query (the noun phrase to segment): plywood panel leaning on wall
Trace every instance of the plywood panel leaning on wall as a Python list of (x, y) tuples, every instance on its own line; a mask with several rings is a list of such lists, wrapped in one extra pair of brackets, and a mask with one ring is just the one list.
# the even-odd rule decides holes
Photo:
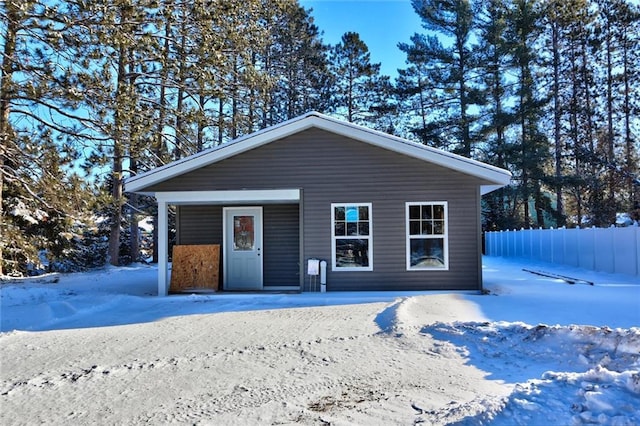
[(173, 250), (171, 278), (169, 292), (174, 293), (198, 289), (202, 289), (218, 291), (219, 281), (220, 245), (175, 245)]

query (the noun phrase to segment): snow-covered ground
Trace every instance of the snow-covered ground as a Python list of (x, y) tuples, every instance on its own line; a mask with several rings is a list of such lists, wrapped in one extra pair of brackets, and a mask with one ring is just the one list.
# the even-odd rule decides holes
[[(425, 424), (500, 425), (595, 424), (627, 425), (640, 424), (640, 284), (637, 277), (613, 275), (549, 265), (485, 257), (484, 272), (487, 295), (438, 292), (383, 292), (304, 294), (220, 294), (155, 297), (155, 267), (108, 268), (94, 273), (46, 276), (33, 279), (3, 281), (0, 285), (0, 424), (347, 424)], [(596, 285), (574, 284), (525, 272), (522, 268), (546, 271), (593, 281)]]

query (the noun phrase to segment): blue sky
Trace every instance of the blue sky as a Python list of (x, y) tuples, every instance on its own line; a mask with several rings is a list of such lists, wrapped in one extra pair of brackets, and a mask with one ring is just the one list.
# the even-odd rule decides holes
[(410, 0), (300, 0), (300, 4), (307, 9), (313, 8), (312, 15), (317, 26), (324, 32), (323, 37), (325, 43), (334, 44), (338, 43), (345, 32), (352, 31), (359, 33), (361, 38), (367, 45), (371, 53), (371, 61), (374, 63), (381, 62), (381, 73), (396, 78), (398, 68), (405, 68), (406, 55), (397, 48), (398, 42), (409, 42), (410, 35), (423, 32), (420, 19), (413, 9)]

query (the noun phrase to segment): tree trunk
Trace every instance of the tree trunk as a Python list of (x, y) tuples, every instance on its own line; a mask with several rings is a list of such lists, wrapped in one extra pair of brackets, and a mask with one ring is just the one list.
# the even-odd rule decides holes
[(119, 247), (121, 230), (122, 212), (123, 185), (122, 172), (122, 156), (121, 143), (117, 140), (114, 144), (114, 148), (112, 193), (112, 221), (110, 229), (108, 252), (110, 265), (119, 266)]
[[(4, 233), (4, 213), (3, 209), (4, 189), (4, 167), (6, 159), (8, 155), (8, 148), (11, 130), (9, 120), (11, 95), (11, 91), (14, 60), (16, 35), (18, 28), (18, 11), (16, 8), (16, 2), (9, 1), (5, 3), (7, 17), (6, 26), (6, 31), (3, 36), (5, 41), (4, 46), (2, 65), (0, 69), (0, 174), (0, 233)], [(5, 242), (3, 239), (0, 243), (0, 275), (3, 275), (3, 255)]]
[(615, 195), (616, 189), (614, 165), (615, 165), (614, 139), (613, 116), (613, 83), (612, 46), (611, 22), (610, 22), (611, 16), (606, 16), (606, 47), (607, 69), (607, 98), (606, 102), (607, 108), (607, 149), (608, 183), (609, 188), (607, 209), (605, 220), (611, 224), (615, 222)]
[(427, 101), (425, 96), (426, 86), (427, 85), (423, 84), (422, 75), (419, 73), (422, 71), (418, 71), (418, 83), (419, 97), (420, 107), (421, 121), (422, 129), (426, 129), (427, 125), (428, 109), (427, 105)]
[[(164, 133), (166, 117), (166, 88), (168, 79), (171, 30), (171, 15), (168, 13), (165, 24), (165, 35), (162, 56), (163, 61), (160, 76), (160, 87), (158, 113), (158, 118), (156, 132), (156, 140), (153, 152), (155, 157), (154, 164), (158, 166), (163, 165), (165, 154), (165, 144)], [(157, 217), (157, 212), (154, 216), (152, 235), (153, 244), (152, 261), (158, 263), (158, 248), (157, 244), (158, 240)]]
[(238, 135), (238, 108), (237, 103), (239, 82), (238, 81), (238, 59), (239, 58), (235, 57), (233, 67), (233, 81), (231, 91), (231, 102), (232, 106), (231, 111), (231, 134), (230, 136), (232, 140), (236, 139)]
[[(204, 131), (206, 124), (205, 110), (206, 98), (203, 93), (199, 93), (199, 113), (197, 126), (197, 144), (196, 148), (197, 152), (201, 152), (204, 148)], [(201, 87), (200, 90), (202, 91), (205, 89)]]
[(505, 125), (503, 121), (503, 87), (501, 81), (500, 58), (497, 47), (494, 52), (493, 61), (493, 68), (492, 72), (493, 76), (493, 91), (492, 96), (495, 109), (495, 115), (494, 122), (496, 134), (496, 146), (497, 156), (496, 163), (498, 167), (506, 168), (507, 166), (504, 153), (505, 135)]
[(129, 194), (129, 202), (131, 206), (130, 238), (130, 242), (131, 262), (138, 262), (140, 258), (140, 234), (138, 222), (139, 217), (138, 212), (138, 194)]
[(218, 112), (218, 136), (217, 145), (221, 145), (223, 143), (224, 131), (224, 104), (223, 100), (222, 95), (220, 95), (218, 106), (219, 111)]
[[(529, 167), (528, 138), (526, 113), (525, 111), (528, 107), (529, 97), (525, 94), (529, 90), (528, 69), (524, 62), (526, 59), (519, 58), (520, 63), (519, 66), (520, 75), (519, 100), (518, 110), (519, 118), (519, 124), (521, 132), (521, 167), (522, 171), (521, 186), (524, 212), (523, 210), (525, 228), (531, 227), (529, 201), (530, 194), (529, 189)], [(526, 40), (521, 40), (522, 46), (526, 45)]]
[(584, 173), (582, 165), (582, 158), (578, 126), (579, 84), (578, 78), (579, 73), (575, 51), (572, 46), (570, 52), (572, 89), (569, 113), (569, 135), (573, 148), (574, 166), (574, 173), (578, 180), (573, 189), (576, 204), (577, 216), (577, 222), (578, 228), (582, 223), (582, 207), (583, 187), (582, 182), (584, 178)]
[(465, 81), (466, 65), (466, 60), (464, 44), (464, 40), (457, 40), (457, 48), (459, 56), (458, 69), (458, 87), (459, 93), (458, 93), (460, 109), (460, 121), (462, 145), (462, 155), (471, 158), (471, 142), (468, 117), (467, 114), (467, 93)]
[(118, 70), (116, 93), (116, 110), (114, 114), (114, 127), (115, 129), (113, 151), (112, 190), (112, 220), (110, 230), (108, 250), (109, 262), (115, 266), (119, 265), (119, 250), (122, 216), (123, 194), (123, 149), (122, 145), (123, 131), (124, 111), (123, 103), (125, 95), (126, 63), (125, 47), (119, 47)]
[[(138, 223), (139, 219), (138, 198), (138, 194), (132, 193), (129, 197), (129, 207), (131, 212), (129, 225), (130, 235), (129, 246), (131, 258), (131, 262), (137, 262), (140, 256), (139, 235), (139, 228)], [(132, 176), (137, 175), (138, 169), (138, 160), (140, 156), (140, 143), (141, 131), (136, 119), (135, 115), (127, 114), (130, 121), (129, 126), (129, 169)], [(127, 86), (134, 89), (136, 77), (134, 60), (131, 49), (129, 50), (128, 69), (129, 80)]]
[[(177, 78), (178, 89), (176, 99), (175, 140), (174, 155), (175, 159), (179, 159), (183, 157), (185, 153), (182, 141), (184, 137), (183, 128), (183, 107), (185, 87), (184, 75), (185, 71), (185, 63), (187, 59), (185, 56), (186, 36), (182, 33), (178, 58), (179, 64)], [(186, 24), (183, 22), (182, 27), (182, 31), (185, 31)]]
[[(560, 89), (560, 63), (558, 17), (557, 11), (554, 15), (554, 22), (552, 22), (552, 39), (553, 61), (553, 89), (554, 111), (554, 132), (555, 154), (555, 167), (556, 212), (557, 226), (565, 226), (565, 219), (563, 197), (562, 168), (562, 155), (563, 149), (561, 135), (561, 112)], [(558, 3), (554, 1), (554, 6), (558, 8)]]
[(348, 79), (347, 92), (347, 122), (353, 122), (354, 108), (354, 78), (352, 70), (352, 65), (353, 64), (349, 63)]
[(536, 182), (534, 193), (534, 205), (536, 213), (537, 226), (542, 229), (545, 225), (544, 214), (543, 195), (540, 187), (539, 182)]
[(630, 101), (631, 95), (630, 74), (632, 71), (630, 68), (629, 54), (633, 44), (629, 39), (629, 29), (625, 27), (622, 39), (623, 71), (624, 98), (623, 102), (625, 151), (626, 175), (628, 194), (628, 210), (631, 211), (636, 209), (640, 209), (640, 199), (636, 199), (640, 190), (634, 182), (634, 176), (635, 172), (634, 167), (634, 148), (631, 129), (631, 122), (632, 114)]

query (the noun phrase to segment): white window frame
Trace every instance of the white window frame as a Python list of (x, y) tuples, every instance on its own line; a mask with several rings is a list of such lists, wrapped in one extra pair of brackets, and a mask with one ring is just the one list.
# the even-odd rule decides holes
[[(434, 201), (430, 202), (407, 202), (406, 205), (405, 217), (406, 235), (406, 271), (445, 271), (449, 270), (448, 233), (448, 226), (449, 222), (448, 213), (448, 203), (445, 201)], [(436, 205), (444, 207), (444, 225), (443, 234), (430, 234), (410, 235), (410, 207), (415, 206), (436, 206)], [(443, 247), (444, 265), (443, 267), (411, 266), (411, 239), (443, 239)]]
[[(373, 222), (372, 203), (331, 203), (331, 233), (332, 271), (340, 272), (359, 271), (373, 271)], [(369, 216), (368, 220), (369, 224), (369, 236), (336, 236), (335, 231), (335, 211), (336, 207), (367, 207)], [(337, 257), (336, 252), (336, 239), (364, 239), (368, 240), (368, 266), (364, 267), (338, 267), (336, 264)]]

